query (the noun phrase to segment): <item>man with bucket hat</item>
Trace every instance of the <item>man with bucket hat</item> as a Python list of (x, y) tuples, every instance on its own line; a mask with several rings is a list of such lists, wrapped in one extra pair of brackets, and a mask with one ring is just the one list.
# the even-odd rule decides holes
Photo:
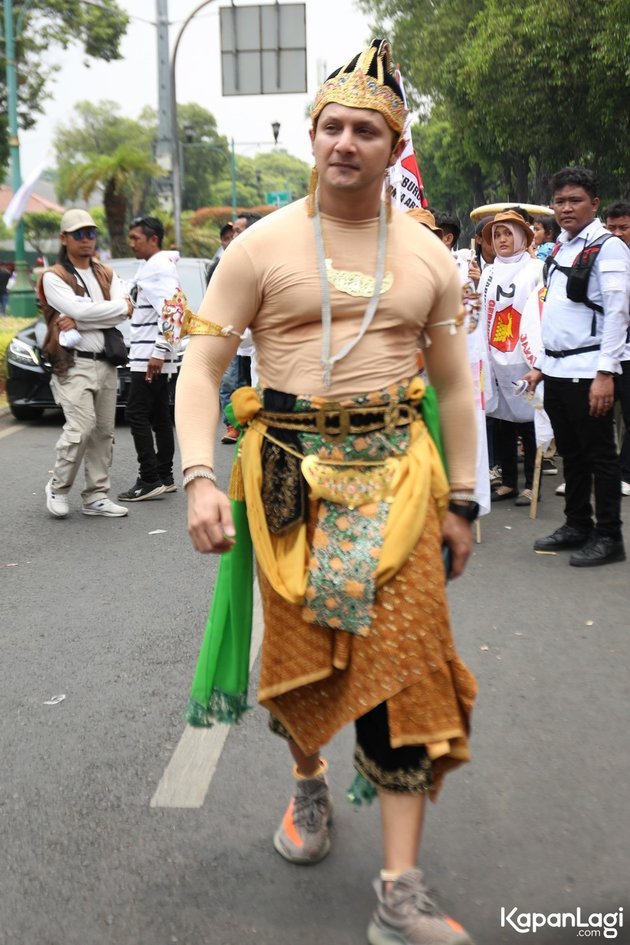
[[(42, 350), (52, 366), (51, 389), (56, 402), (63, 410), (66, 422), (56, 445), (56, 456), (53, 473), (45, 488), (47, 509), (54, 518), (67, 518), (69, 511), (68, 495), (83, 462), (85, 474), (81, 512), (87, 516), (121, 517), (127, 515), (127, 509), (112, 502), (109, 498), (117, 388), (117, 369), (106, 357), (104, 329), (112, 328), (130, 315), (134, 306), (111, 268), (95, 261), (97, 226), (89, 213), (79, 207), (64, 212), (60, 227), (60, 250), (57, 263), (42, 274), (37, 286), (47, 324), (47, 333)], [(72, 348), (62, 343), (68, 339), (63, 334), (75, 329), (80, 336)]]

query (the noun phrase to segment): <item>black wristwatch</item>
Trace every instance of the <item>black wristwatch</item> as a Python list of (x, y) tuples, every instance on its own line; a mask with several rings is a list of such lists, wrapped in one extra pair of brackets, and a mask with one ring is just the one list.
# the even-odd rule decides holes
[(475, 501), (458, 502), (450, 501), (448, 505), (448, 510), (454, 514), (464, 518), (470, 523), (472, 523), (478, 518), (480, 509), (479, 504)]

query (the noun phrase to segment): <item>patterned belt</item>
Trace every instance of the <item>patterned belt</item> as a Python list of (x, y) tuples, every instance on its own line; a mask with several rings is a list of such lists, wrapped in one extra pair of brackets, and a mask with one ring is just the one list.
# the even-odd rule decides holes
[(262, 411), (256, 417), (270, 427), (300, 432), (316, 431), (321, 436), (333, 441), (340, 440), (351, 434), (361, 434), (382, 430), (389, 434), (396, 428), (408, 425), (415, 421), (418, 415), (416, 410), (409, 402), (398, 402), (385, 406), (366, 406), (358, 410), (352, 410), (336, 402), (327, 402), (320, 408), (315, 410), (286, 413)]

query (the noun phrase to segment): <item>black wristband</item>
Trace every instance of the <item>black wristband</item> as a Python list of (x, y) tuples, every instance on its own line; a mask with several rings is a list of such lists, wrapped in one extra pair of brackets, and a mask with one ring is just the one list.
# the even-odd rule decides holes
[(479, 505), (476, 501), (471, 501), (463, 503), (451, 501), (448, 506), (448, 510), (452, 513), (461, 517), (465, 518), (468, 522), (473, 523), (478, 517), (480, 509)]

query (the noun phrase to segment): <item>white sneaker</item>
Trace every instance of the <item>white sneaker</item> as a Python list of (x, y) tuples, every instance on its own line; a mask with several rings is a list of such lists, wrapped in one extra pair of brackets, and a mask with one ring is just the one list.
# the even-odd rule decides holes
[(93, 502), (83, 506), (81, 510), (83, 514), (93, 516), (118, 517), (126, 516), (129, 510), (123, 506), (117, 505), (108, 498), (104, 498)]
[(52, 479), (45, 486), (46, 503), (48, 511), (55, 517), (63, 518), (68, 516), (69, 510), (68, 498), (65, 494), (61, 494), (53, 492)]
[(622, 481), (621, 484), (621, 491), (623, 496), (630, 496), (630, 483), (626, 482), (627, 481)]
[(565, 495), (566, 489), (566, 482), (562, 482), (555, 490), (555, 494), (558, 495)]

